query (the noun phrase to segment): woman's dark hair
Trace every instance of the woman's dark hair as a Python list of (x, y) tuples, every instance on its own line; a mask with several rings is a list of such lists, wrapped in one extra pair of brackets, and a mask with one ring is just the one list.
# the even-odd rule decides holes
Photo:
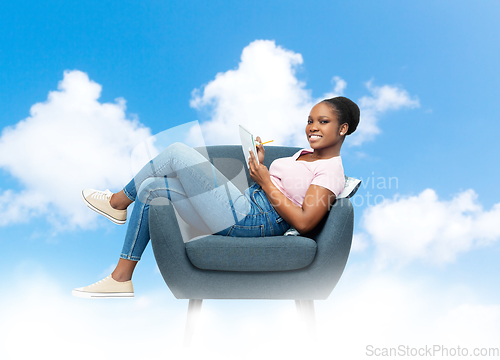
[(338, 116), (339, 124), (347, 123), (349, 127), (346, 135), (353, 133), (356, 129), (359, 123), (360, 113), (359, 107), (355, 103), (349, 99), (345, 97), (333, 97), (335, 98), (326, 99), (322, 101), (325, 102), (332, 107), (332, 108), (337, 115)]

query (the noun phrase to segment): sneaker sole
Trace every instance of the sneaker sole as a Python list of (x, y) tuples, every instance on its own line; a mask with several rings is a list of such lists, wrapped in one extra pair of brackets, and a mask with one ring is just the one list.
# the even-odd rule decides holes
[(83, 192), (82, 190), (81, 195), (82, 199), (86, 205), (87, 207), (101, 215), (105, 216), (107, 218), (114, 223), (120, 225), (122, 225), (126, 223), (126, 220), (119, 220), (114, 218), (108, 214), (100, 210), (92, 205), (92, 204), (88, 202), (84, 196)]
[(73, 296), (81, 298), (99, 299), (112, 298), (134, 298), (134, 293), (98, 293), (86, 292), (75, 290), (73, 290), (72, 293)]

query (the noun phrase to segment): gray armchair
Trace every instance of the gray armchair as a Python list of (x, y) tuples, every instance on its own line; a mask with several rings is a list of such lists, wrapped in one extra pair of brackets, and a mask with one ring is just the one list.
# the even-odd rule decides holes
[[(238, 238), (213, 235), (198, 236), (194, 241), (184, 242), (183, 237), (194, 229), (181, 230), (173, 206), (165, 199), (156, 199), (151, 203), (149, 219), (151, 240), (154, 254), (162, 276), (175, 297), (179, 299), (190, 299), (186, 329), (185, 344), (189, 343), (193, 330), (195, 313), (201, 308), (202, 299), (282, 299), (295, 300), (299, 312), (309, 320), (309, 325), (314, 328), (314, 300), (326, 299), (337, 283), (345, 267), (350, 250), (353, 232), (353, 206), (348, 198), (337, 199), (329, 212), (312, 232), (303, 236), (282, 236), (259, 238)], [(229, 179), (235, 179), (245, 170), (248, 182), (243, 182), (242, 187), (251, 183), (240, 146), (214, 146), (206, 148), (210, 161)], [(293, 155), (299, 148), (266, 146), (265, 166), (269, 166), (274, 159)]]

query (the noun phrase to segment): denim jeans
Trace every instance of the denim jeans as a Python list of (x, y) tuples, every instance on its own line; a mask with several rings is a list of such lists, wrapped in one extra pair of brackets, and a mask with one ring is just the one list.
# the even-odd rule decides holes
[(254, 184), (243, 193), (198, 152), (190, 147), (181, 143), (174, 143), (143, 167), (123, 189), (126, 196), (135, 203), (129, 222), (120, 258), (138, 261), (150, 239), (148, 218), (150, 202), (155, 198), (164, 197), (169, 199), (182, 219), (190, 225), (205, 233), (239, 237), (256, 237), (282, 235), (290, 227), (269, 202), (263, 190), (258, 184)]

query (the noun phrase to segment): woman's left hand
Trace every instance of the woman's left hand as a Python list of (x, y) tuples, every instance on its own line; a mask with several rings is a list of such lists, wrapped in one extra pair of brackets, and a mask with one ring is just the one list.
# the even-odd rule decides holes
[(265, 154), (265, 150), (262, 144), (260, 143), (262, 142), (260, 137), (258, 136), (257, 135), (256, 139), (259, 144), (259, 145), (256, 146), (257, 150), (257, 156), (260, 164), (262, 164), (264, 162)]
[(262, 186), (264, 184), (269, 181), (271, 181), (269, 172), (266, 166), (259, 164), (252, 151), (248, 151), (250, 152), (249, 165), (249, 169), (250, 177), (258, 184)]

